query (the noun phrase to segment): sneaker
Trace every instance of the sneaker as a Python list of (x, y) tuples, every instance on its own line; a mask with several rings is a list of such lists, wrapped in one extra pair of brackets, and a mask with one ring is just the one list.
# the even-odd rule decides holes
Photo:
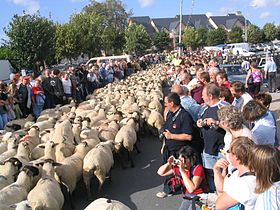
[(168, 194), (164, 192), (159, 192), (155, 195), (159, 198), (164, 198), (168, 196), (172, 196), (172, 194)]

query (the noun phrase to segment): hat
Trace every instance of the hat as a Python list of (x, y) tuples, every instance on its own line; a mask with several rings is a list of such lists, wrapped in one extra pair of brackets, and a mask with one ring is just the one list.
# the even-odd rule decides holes
[(123, 210), (130, 210), (130, 208), (118, 201), (104, 198), (100, 198), (95, 200), (91, 203), (91, 204), (87, 206), (84, 210), (89, 210), (93, 209), (98, 210), (116, 210), (114, 209)]

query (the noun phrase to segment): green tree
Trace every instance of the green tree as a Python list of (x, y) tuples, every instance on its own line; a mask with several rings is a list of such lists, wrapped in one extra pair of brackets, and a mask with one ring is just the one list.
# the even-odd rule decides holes
[(101, 54), (101, 48), (102, 50), (101, 44), (102, 40), (101, 36), (103, 32), (104, 27), (102, 25), (103, 19), (104, 18), (99, 15), (94, 13), (79, 13), (81, 14), (76, 14), (72, 16), (70, 20), (70, 24), (73, 28), (76, 34), (76, 38), (78, 42), (79, 49), (77, 53), (81, 54), (82, 53), (88, 54), (90, 57), (95, 56), (97, 56)]
[(54, 58), (55, 31), (55, 25), (49, 20), (37, 14), (31, 15), (25, 14), (21, 16), (15, 14), (8, 27), (4, 29), (5, 33), (9, 38), (8, 44), (13, 52), (15, 57), (18, 58), (18, 65), (27, 67), (31, 68), (35, 66), (39, 62), (51, 62)]
[(242, 34), (243, 36), (243, 32), (241, 28), (236, 26), (232, 28), (230, 32), (228, 32), (227, 37), (227, 43), (238, 43), (243, 41)]
[(198, 40), (198, 46), (201, 47), (205, 46), (206, 44), (207, 37), (208, 33), (208, 30), (205, 28), (200, 28), (197, 30)]
[(153, 40), (154, 46), (155, 46), (161, 51), (165, 50), (169, 48), (170, 41), (169, 34), (167, 32), (163, 31), (155, 33), (154, 38), (153, 36)]
[(93, 13), (98, 15), (103, 18), (102, 24), (100, 24), (100, 27), (103, 27), (101, 35), (101, 46), (104, 51), (108, 54), (120, 53), (123, 49), (125, 44), (124, 33), (128, 25), (128, 20), (132, 13), (131, 10), (126, 12), (125, 5), (119, 0), (108, 0), (101, 2), (95, 0), (91, 0), (90, 4), (83, 8), (83, 12), (89, 14)]
[(216, 29), (212, 30), (208, 32), (207, 39), (207, 45), (210, 46), (221, 44), (224, 44), (226, 41), (227, 35), (225, 29), (223, 27), (219, 27)]
[(198, 33), (195, 29), (196, 28), (190, 27), (186, 27), (188, 28), (185, 28), (183, 36), (183, 42), (185, 46), (190, 47), (193, 49), (196, 49), (199, 45), (199, 40), (200, 42), (199, 38)]
[(248, 38), (248, 42), (254, 44), (258, 43), (262, 43), (264, 40), (264, 36), (262, 30), (257, 26), (253, 24), (252, 24), (248, 26), (247, 30)]
[(274, 23), (268, 23), (264, 25), (263, 30), (263, 31), (265, 38), (266, 41), (272, 41), (277, 38), (277, 28)]
[(151, 47), (151, 40), (146, 30), (143, 25), (140, 25), (133, 23), (130, 25), (129, 25), (125, 32), (126, 48), (126, 50), (130, 53), (134, 53), (138, 55), (142, 53), (144, 53), (144, 51)]
[(10, 60), (14, 58), (14, 56), (12, 50), (11, 51), (10, 47), (6, 46), (1, 46), (0, 49), (0, 59), (6, 60)]
[(66, 58), (70, 60), (71, 62), (72, 58), (74, 58), (78, 57), (79, 54), (78, 45), (79, 47), (75, 29), (71, 24), (67, 23), (66, 24), (57, 26), (55, 40), (56, 40), (55, 47), (56, 55), (56, 59), (60, 60), (64, 58)]

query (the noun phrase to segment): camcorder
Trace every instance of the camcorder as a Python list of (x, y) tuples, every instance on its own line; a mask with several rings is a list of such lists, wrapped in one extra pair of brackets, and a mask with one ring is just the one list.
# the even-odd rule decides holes
[(173, 164), (177, 165), (180, 164), (181, 161), (178, 159), (174, 159), (173, 162)]

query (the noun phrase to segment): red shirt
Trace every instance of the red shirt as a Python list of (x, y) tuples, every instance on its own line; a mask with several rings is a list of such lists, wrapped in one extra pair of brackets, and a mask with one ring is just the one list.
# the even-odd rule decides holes
[[(183, 193), (188, 194), (200, 194), (206, 192), (208, 192), (208, 187), (207, 183), (206, 178), (203, 167), (202, 165), (198, 165), (193, 168), (192, 170), (193, 175), (191, 176), (189, 169), (186, 173), (188, 178), (189, 177), (191, 180), (194, 176), (198, 176), (203, 178), (202, 179), (201, 183), (197, 189), (194, 192), (190, 193), (188, 191), (186, 187), (184, 188), (185, 192)], [(180, 175), (179, 167), (178, 166), (174, 166), (173, 170), (175, 175)], [(181, 181), (184, 186), (185, 186), (182, 178)]]

